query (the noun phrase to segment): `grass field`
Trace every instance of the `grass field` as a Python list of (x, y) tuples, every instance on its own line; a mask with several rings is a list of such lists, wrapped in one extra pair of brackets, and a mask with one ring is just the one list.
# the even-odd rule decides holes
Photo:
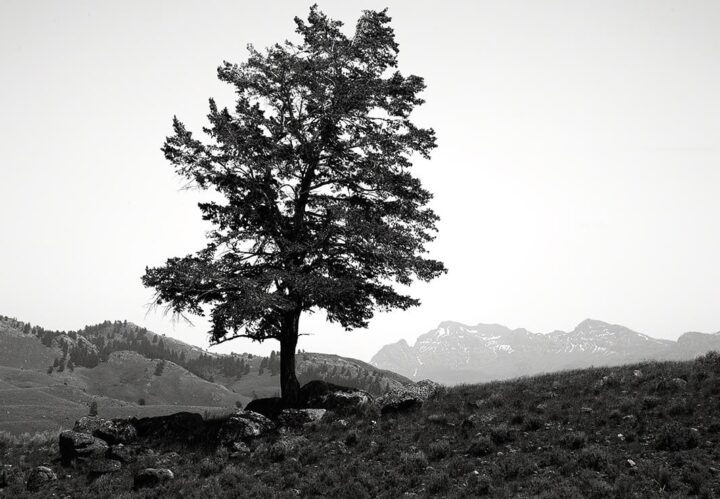
[[(38, 463), (57, 467), (62, 479), (43, 493), (96, 495), (110, 497), (321, 497), (344, 498), (451, 497), (632, 498), (719, 497), (720, 489), (720, 355), (711, 354), (694, 362), (647, 363), (621, 367), (578, 370), (501, 382), (441, 389), (417, 412), (385, 417), (372, 410), (340, 419), (332, 416), (300, 434), (274, 434), (253, 442), (253, 454), (233, 460), (226, 450), (208, 445), (190, 448), (184, 442), (174, 441), (118, 472), (88, 483), (82, 474), (58, 468), (56, 444), (38, 437), (33, 445), (9, 439), (1, 445), (3, 462), (27, 470)], [(172, 468), (177, 479), (160, 488), (138, 493), (131, 492), (133, 472), (142, 467), (163, 465)], [(21, 483), (5, 489), (8, 495), (21, 496), (24, 492)]]

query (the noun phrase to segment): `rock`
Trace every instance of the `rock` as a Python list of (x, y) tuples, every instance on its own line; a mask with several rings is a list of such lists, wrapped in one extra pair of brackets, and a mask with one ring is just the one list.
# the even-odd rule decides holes
[(430, 398), (442, 385), (426, 378), (425, 380), (421, 380), (415, 383), (415, 385), (410, 385), (415, 394), (419, 396), (424, 399)]
[(121, 465), (120, 461), (112, 459), (103, 458), (99, 459), (88, 461), (85, 468), (87, 472), (92, 473), (90, 474), (98, 475), (116, 472), (121, 469)]
[(130, 463), (135, 461), (137, 455), (139, 450), (137, 446), (131, 445), (117, 444), (111, 446), (107, 455), (107, 457), (117, 460), (123, 463)]
[(325, 409), (284, 409), (279, 415), (277, 419), (280, 426), (291, 428), (302, 428), (305, 424), (315, 423), (321, 420), (328, 411)]
[(235, 459), (243, 457), (249, 455), (251, 451), (247, 444), (241, 441), (237, 441), (232, 443), (230, 447), (230, 452), (229, 456), (231, 459)]
[(86, 416), (76, 422), (73, 430), (77, 432), (90, 434), (103, 440), (110, 444), (114, 444), (121, 443), (125, 444), (130, 443), (137, 438), (137, 430), (129, 421), (120, 419), (110, 420), (97, 417)]
[(109, 449), (108, 444), (102, 440), (86, 433), (81, 433), (70, 430), (62, 431), (59, 438), (59, 447), (61, 460), (64, 465), (68, 465), (72, 462), (78, 460), (86, 460), (104, 457)]
[(424, 400), (420, 397), (411, 393), (389, 393), (382, 397), (383, 398), (379, 401), (381, 414), (383, 415), (410, 412), (420, 408), (423, 404)]
[[(408, 385), (390, 392), (382, 396), (378, 401), (382, 415), (409, 412), (417, 409), (442, 386), (430, 380), (422, 380), (412, 385)], [(475, 406), (479, 407), (482, 405), (479, 401)]]
[(245, 441), (265, 434), (275, 429), (275, 424), (266, 417), (261, 414), (247, 410), (238, 410), (223, 423), (219, 431), (218, 440), (221, 445), (230, 446), (237, 441)]
[(627, 459), (626, 461), (626, 465), (631, 468), (634, 468), (636, 465), (635, 461), (634, 461), (631, 459)]
[(187, 412), (179, 412), (174, 414), (165, 416), (143, 418), (130, 420), (132, 424), (136, 429), (139, 437), (157, 439), (165, 441), (180, 441), (192, 444), (205, 439), (206, 435), (206, 427), (205, 422), (200, 414)]
[(284, 409), (284, 405), (280, 397), (271, 397), (269, 398), (261, 398), (255, 399), (248, 403), (245, 410), (261, 414), (266, 417), (275, 420)]
[(314, 380), (301, 387), (300, 391), (301, 405), (306, 408), (325, 409), (334, 411), (340, 414), (356, 413), (373, 402), (372, 396), (368, 393), (361, 390), (348, 388), (318, 380)]
[(48, 485), (49, 483), (57, 480), (57, 476), (52, 469), (44, 466), (38, 466), (31, 471), (28, 477), (26, 488), (30, 491), (38, 491)]
[(134, 478), (133, 485), (133, 489), (136, 490), (143, 488), (155, 487), (174, 479), (174, 474), (170, 469), (162, 468), (145, 468), (137, 473)]

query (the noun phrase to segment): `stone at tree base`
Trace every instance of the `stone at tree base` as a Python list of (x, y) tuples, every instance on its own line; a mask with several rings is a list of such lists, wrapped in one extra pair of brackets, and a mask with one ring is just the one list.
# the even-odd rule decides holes
[(136, 429), (139, 437), (163, 440), (183, 441), (192, 444), (205, 438), (207, 429), (204, 419), (200, 414), (187, 412), (180, 412), (170, 415), (137, 419), (133, 419), (129, 421)]
[(239, 410), (230, 416), (222, 425), (218, 434), (218, 440), (221, 445), (230, 446), (237, 441), (245, 441), (265, 434), (275, 429), (275, 424), (266, 417), (261, 414), (247, 410)]
[(105, 419), (98, 417), (87, 416), (77, 420), (73, 429), (76, 432), (86, 433), (90, 434), (103, 440), (110, 444), (115, 444), (120, 443), (125, 444), (133, 442), (137, 437), (137, 429), (127, 420), (118, 419), (112, 420)]
[(155, 487), (161, 484), (165, 483), (174, 479), (174, 474), (170, 469), (164, 468), (145, 468), (136, 474), (133, 481), (133, 489), (136, 490), (143, 488), (148, 488)]
[(340, 414), (356, 413), (373, 403), (373, 397), (368, 393), (361, 390), (344, 387), (323, 381), (319, 380), (315, 380), (308, 383), (300, 388), (300, 394), (301, 406), (307, 408), (331, 410)]
[(57, 480), (57, 476), (52, 469), (44, 466), (38, 466), (31, 471), (28, 477), (26, 488), (30, 491), (38, 491), (49, 484), (49, 483)]
[(245, 410), (255, 412), (261, 414), (266, 417), (275, 420), (285, 407), (280, 397), (270, 397), (268, 398), (260, 398), (252, 400), (246, 405)]
[(62, 431), (59, 438), (59, 447), (61, 460), (64, 465), (68, 465), (72, 462), (78, 460), (86, 460), (104, 457), (109, 449), (108, 444), (102, 440), (89, 434), (76, 432), (71, 430)]

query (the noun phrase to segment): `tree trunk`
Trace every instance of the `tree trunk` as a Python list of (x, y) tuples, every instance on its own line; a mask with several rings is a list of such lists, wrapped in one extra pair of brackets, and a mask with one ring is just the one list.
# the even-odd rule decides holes
[(283, 319), (281, 336), (280, 341), (280, 375), (282, 400), (285, 407), (295, 408), (299, 406), (299, 390), (300, 386), (296, 376), (295, 363), (295, 356), (298, 337), (298, 331), (300, 311), (290, 313)]

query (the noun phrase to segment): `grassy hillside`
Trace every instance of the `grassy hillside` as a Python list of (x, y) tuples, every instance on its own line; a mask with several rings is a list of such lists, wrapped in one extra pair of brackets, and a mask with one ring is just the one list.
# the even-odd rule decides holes
[(38, 369), (43, 370), (53, 364), (53, 360), (61, 354), (58, 348), (49, 348), (41, 344), (36, 337), (24, 334), (12, 322), (0, 320), (0, 366), (30, 369)]
[[(231, 458), (227, 451), (209, 446), (190, 448), (182, 442), (171, 442), (116, 473), (87, 484), (84, 475), (58, 468), (56, 440), (46, 437), (5, 438), (2, 461), (27, 470), (40, 463), (59, 469), (61, 477), (52, 491), (60, 496), (83, 490), (83, 494), (131, 497), (404, 497), (540, 497), (544, 498), (718, 497), (720, 487), (720, 355), (711, 354), (693, 362), (646, 363), (621, 367), (579, 370), (501, 382), (441, 389), (419, 411), (388, 417), (370, 411), (340, 420), (332, 416), (300, 434), (271, 435), (253, 443), (252, 455)], [(133, 471), (156, 464), (172, 468), (177, 478), (167, 485), (143, 492), (131, 492)], [(6, 489), (8, 495), (20, 495), (24, 492), (21, 484)]]
[[(86, 381), (88, 392), (111, 398), (133, 402), (143, 399), (144, 403), (150, 405), (178, 405), (235, 407), (236, 402), (246, 403), (251, 399), (232, 392), (223, 386), (200, 379), (182, 368), (170, 362), (148, 359), (134, 352), (121, 351), (112, 353), (106, 361), (91, 369), (75, 368), (76, 374)], [(163, 365), (161, 374), (157, 372), (159, 363)]]

